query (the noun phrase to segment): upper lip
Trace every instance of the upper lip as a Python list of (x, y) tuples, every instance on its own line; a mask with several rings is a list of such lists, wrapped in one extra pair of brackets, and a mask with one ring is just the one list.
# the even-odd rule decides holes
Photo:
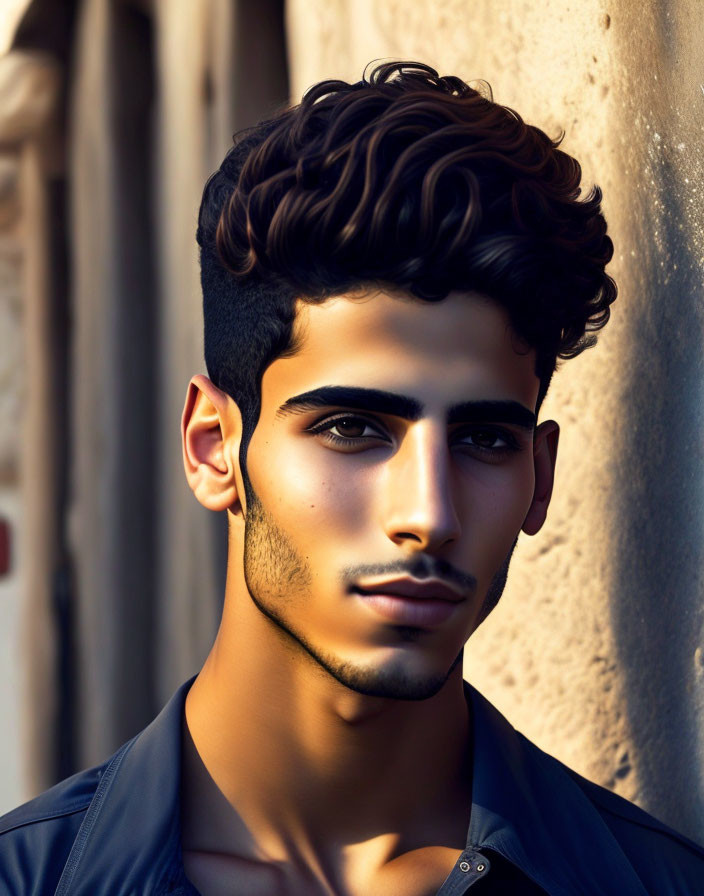
[(439, 599), (454, 602), (458, 602), (464, 599), (464, 595), (446, 582), (436, 578), (419, 580), (411, 577), (399, 577), (391, 579), (369, 579), (356, 584), (355, 589), (370, 594), (381, 593), (421, 599)]

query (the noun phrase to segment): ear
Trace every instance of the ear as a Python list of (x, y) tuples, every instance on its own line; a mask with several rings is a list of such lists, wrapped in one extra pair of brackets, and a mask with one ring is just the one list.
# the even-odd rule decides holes
[(198, 501), (206, 508), (215, 511), (230, 510), (237, 515), (242, 513), (241, 499), (244, 493), (239, 467), (239, 449), (242, 432), (241, 414), (234, 400), (218, 388), (205, 375), (196, 375), (190, 380), (183, 412), (181, 427), (184, 466), (187, 480)]
[(534, 455), (535, 484), (532, 502), (522, 527), (523, 531), (530, 535), (536, 534), (542, 527), (545, 521), (552, 493), (559, 437), (559, 425), (554, 421), (550, 420), (540, 424), (535, 430), (533, 451)]

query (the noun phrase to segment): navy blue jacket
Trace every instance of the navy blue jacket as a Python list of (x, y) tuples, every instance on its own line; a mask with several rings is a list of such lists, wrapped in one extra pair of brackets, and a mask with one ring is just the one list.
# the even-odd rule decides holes
[[(467, 699), (471, 702), (474, 732), (474, 765), (473, 794), (467, 847), (438, 894), (454, 896), (489, 885), (491, 855), (505, 858), (551, 896), (564, 896), (704, 894), (704, 850), (621, 798), (584, 779), (522, 737), (475, 689), (466, 684)], [(15, 896), (103, 896), (180, 894), (194, 896), (197, 892), (184, 874), (180, 840), (180, 809), (181, 727), (186, 694), (194, 678), (182, 685), (156, 719), (103, 764), (76, 774), (0, 819), (0, 893)]]

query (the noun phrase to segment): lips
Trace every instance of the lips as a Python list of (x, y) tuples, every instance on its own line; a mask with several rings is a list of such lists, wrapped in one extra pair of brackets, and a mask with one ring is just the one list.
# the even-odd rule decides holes
[(438, 579), (427, 579), (419, 580), (408, 577), (392, 579), (367, 579), (353, 589), (362, 594), (384, 594), (422, 600), (440, 600), (456, 603), (464, 599), (463, 595), (446, 583)]
[(410, 578), (364, 580), (364, 587), (358, 586), (353, 588), (364, 606), (376, 616), (393, 623), (423, 628), (433, 627), (442, 623), (449, 619), (463, 599), (462, 595), (450, 586), (438, 579), (426, 579), (422, 581)]

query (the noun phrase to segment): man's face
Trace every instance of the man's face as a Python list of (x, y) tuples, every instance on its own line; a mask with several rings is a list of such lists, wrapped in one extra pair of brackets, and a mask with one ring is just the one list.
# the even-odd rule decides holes
[[(513, 547), (532, 501), (535, 484), (532, 417), (539, 387), (534, 354), (518, 342), (502, 309), (477, 295), (454, 293), (438, 304), (381, 293), (362, 298), (339, 297), (317, 305), (298, 305), (297, 321), (302, 333), (301, 350), (293, 357), (275, 360), (263, 374), (260, 417), (248, 449), (247, 472), (254, 493), (247, 502), (243, 561), (246, 585), (257, 607), (276, 624), (307, 663), (311, 657), (338, 681), (358, 692), (401, 699), (424, 699), (438, 692), (461, 657), (463, 646), (481, 619), (482, 605), (495, 603), (502, 590)], [(427, 590), (423, 598), (390, 596), (383, 589), (406, 590), (425, 581)]]

